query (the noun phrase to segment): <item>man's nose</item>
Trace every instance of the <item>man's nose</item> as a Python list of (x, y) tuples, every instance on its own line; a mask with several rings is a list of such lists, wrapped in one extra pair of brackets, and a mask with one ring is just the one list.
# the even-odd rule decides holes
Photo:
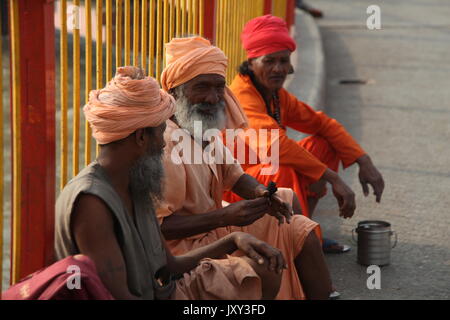
[(205, 102), (212, 104), (216, 104), (221, 100), (220, 95), (217, 91), (217, 90), (211, 89), (206, 97)]

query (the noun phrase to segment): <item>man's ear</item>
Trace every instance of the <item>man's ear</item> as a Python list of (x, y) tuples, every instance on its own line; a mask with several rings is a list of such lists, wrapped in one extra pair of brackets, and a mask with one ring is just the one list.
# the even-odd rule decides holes
[(145, 145), (146, 141), (146, 130), (143, 128), (136, 130), (135, 133), (136, 144), (141, 147)]
[(295, 72), (294, 68), (292, 64), (290, 64), (290, 68), (289, 69), (288, 74), (293, 74)]

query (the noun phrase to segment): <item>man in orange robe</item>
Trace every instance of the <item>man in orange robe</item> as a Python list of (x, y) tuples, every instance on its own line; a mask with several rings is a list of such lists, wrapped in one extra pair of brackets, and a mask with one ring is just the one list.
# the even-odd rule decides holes
[[(279, 129), (279, 171), (270, 175), (261, 174), (261, 169), (268, 166), (260, 161), (256, 163), (244, 162), (238, 158), (247, 174), (252, 175), (264, 184), (274, 180), (278, 186), (292, 188), (300, 200), (304, 216), (311, 217), (319, 198), (326, 193), (326, 182), (330, 182), (340, 207), (340, 215), (347, 219), (353, 215), (355, 208), (354, 193), (337, 174), (340, 161), (345, 169), (356, 162), (360, 167), (359, 176), (365, 196), (369, 193), (368, 183), (373, 187), (377, 202), (379, 202), (384, 188), (383, 178), (366, 153), (338, 121), (329, 117), (324, 113), (316, 111), (282, 88), (286, 77), (293, 70), (290, 60), (290, 53), (296, 49), (296, 44), (289, 34), (285, 23), (282, 19), (269, 15), (250, 20), (245, 26), (241, 36), (248, 59), (241, 65), (239, 73), (229, 87), (238, 99), (248, 119), (250, 129)], [(338, 245), (335, 241), (328, 240), (324, 242), (324, 252), (347, 252), (350, 247)], [(286, 133), (286, 127), (312, 135), (298, 142), (288, 137)], [(260, 139), (253, 139), (246, 142), (249, 151), (258, 152)], [(232, 202), (240, 198), (227, 192), (225, 200)]]
[[(312, 231), (318, 224), (299, 214), (292, 216), (282, 206), (293, 201), (294, 195), (291, 189), (276, 192), (268, 202), (267, 188), (251, 176), (246, 174), (222, 143), (220, 133), (223, 128), (240, 128), (246, 125), (246, 118), (230, 90), (226, 86), (225, 79), (227, 59), (223, 52), (202, 37), (174, 38), (166, 46), (166, 66), (161, 77), (162, 88), (170, 93), (176, 98), (176, 111), (173, 117), (168, 120), (165, 135), (165, 146), (164, 166), (165, 172), (163, 201), (157, 211), (157, 216), (161, 224), (161, 229), (173, 254), (177, 255), (202, 247), (222, 238), (235, 231), (246, 232), (280, 250), (285, 258), (287, 269), (283, 271), (280, 290), (276, 299), (328, 299), (331, 291), (331, 282), (329, 273), (318, 239)], [(226, 206), (222, 205), (223, 190), (232, 190), (245, 199)], [(206, 133), (214, 129), (218, 134), (214, 140), (206, 140)], [(211, 159), (208, 150), (212, 145), (216, 154)], [(215, 157), (221, 152), (220, 158)], [(196, 127), (199, 123), (203, 127)]]

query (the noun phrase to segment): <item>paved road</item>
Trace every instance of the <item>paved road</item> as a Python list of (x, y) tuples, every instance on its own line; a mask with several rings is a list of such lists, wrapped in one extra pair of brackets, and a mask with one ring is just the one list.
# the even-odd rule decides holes
[[(327, 255), (335, 284), (344, 299), (450, 299), (450, 17), (450, 2), (446, 0), (398, 0), (394, 1), (354, 0), (310, 0), (310, 4), (324, 10), (326, 17), (318, 22), (323, 39), (326, 61), (327, 82), (326, 113), (342, 122), (368, 152), (384, 175), (386, 187), (381, 204), (376, 204), (373, 197), (364, 198), (357, 176), (357, 168), (353, 167), (344, 171), (343, 176), (357, 194), (357, 212), (351, 220), (344, 220), (337, 217), (337, 206), (332, 196), (328, 195), (319, 205), (315, 215), (317, 220), (323, 223), (326, 234), (345, 243), (351, 243), (351, 231), (359, 221), (367, 219), (379, 219), (389, 221), (398, 234), (399, 244), (392, 251), (391, 265), (381, 268), (381, 290), (369, 290), (366, 286), (367, 275), (365, 268), (356, 264), (356, 248), (346, 255)], [(369, 31), (366, 27), (366, 7), (375, 3), (381, 7), (382, 30)], [(340, 79), (371, 79), (372, 85), (339, 85)]]

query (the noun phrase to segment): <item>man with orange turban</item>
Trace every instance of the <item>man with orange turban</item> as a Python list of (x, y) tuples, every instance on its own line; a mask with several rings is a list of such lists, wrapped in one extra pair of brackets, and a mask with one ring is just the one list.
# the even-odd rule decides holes
[[(251, 20), (246, 24), (241, 35), (242, 43), (248, 58), (240, 67), (240, 71), (231, 84), (230, 88), (238, 99), (248, 119), (250, 129), (279, 129), (279, 170), (271, 175), (265, 175), (260, 172), (266, 165), (262, 163), (241, 163), (246, 173), (254, 177), (263, 184), (274, 180), (279, 186), (293, 188), (300, 200), (304, 216), (311, 217), (319, 198), (326, 193), (326, 182), (330, 183), (340, 208), (340, 215), (347, 219), (353, 216), (355, 209), (354, 193), (337, 174), (339, 162), (346, 168), (355, 163), (360, 165), (359, 177), (365, 196), (369, 193), (368, 184), (373, 187), (377, 202), (379, 202), (384, 188), (383, 178), (366, 153), (343, 127), (340, 123), (321, 112), (317, 112), (284, 89), (283, 84), (287, 75), (293, 71), (289, 56), (296, 48), (296, 44), (289, 34), (286, 24), (282, 19), (271, 15), (265, 15)], [(324, 252), (344, 252), (349, 250), (349, 246), (342, 246), (331, 240), (324, 240)], [(289, 138), (286, 133), (286, 126), (294, 129), (312, 135), (298, 142)], [(247, 145), (249, 150), (259, 149), (251, 140)], [(236, 196), (228, 194), (227, 201), (239, 200)]]
[[(226, 85), (225, 79), (227, 59), (223, 52), (202, 37), (174, 38), (166, 47), (166, 59), (167, 65), (163, 71), (161, 79), (163, 89), (171, 93), (176, 98), (176, 108), (174, 116), (168, 121), (165, 136), (166, 145), (164, 158), (165, 180), (164, 201), (156, 213), (161, 225), (161, 229), (173, 254), (182, 254), (191, 250), (203, 247), (236, 231), (249, 233), (277, 248), (283, 253), (288, 267), (283, 273), (278, 299), (328, 299), (331, 291), (331, 280), (318, 239), (312, 231), (318, 224), (301, 215), (292, 216), (289, 205), (293, 200), (294, 195), (291, 189), (280, 190), (271, 196), (267, 188), (252, 177), (244, 173), (240, 165), (233, 157), (220, 138), (220, 132), (226, 128), (244, 128), (247, 121), (235, 98)], [(223, 207), (222, 200), (224, 190), (231, 190), (245, 199)], [(209, 140), (208, 132), (216, 132)]]
[[(145, 77), (141, 69), (134, 67), (119, 67), (115, 76), (103, 89), (91, 91), (84, 113), (92, 128), (94, 137), (100, 145), (99, 157), (84, 169), (64, 187), (56, 203), (56, 221), (55, 246), (57, 258), (88, 256), (80, 259), (92, 261), (101, 281), (110, 294), (103, 294), (105, 298), (129, 299), (271, 299), (275, 297), (279, 288), (284, 261), (280, 251), (248, 234), (240, 232), (233, 233), (205, 247), (174, 257), (165, 246), (154, 211), (162, 196), (161, 181), (164, 175), (162, 161), (166, 120), (174, 114), (175, 106), (173, 98), (161, 89), (153, 78)], [(236, 250), (243, 252), (245, 256), (217, 260), (209, 259), (226, 256)], [(269, 270), (269, 260), (274, 270)]]

